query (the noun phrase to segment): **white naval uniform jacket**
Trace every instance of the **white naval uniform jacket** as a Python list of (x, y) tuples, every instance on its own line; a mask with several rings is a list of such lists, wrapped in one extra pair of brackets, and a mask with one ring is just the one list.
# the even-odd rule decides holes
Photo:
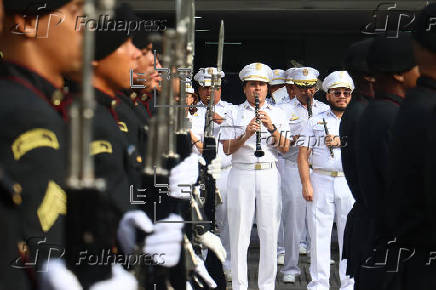
[[(291, 138), (296, 135), (301, 135), (302, 130), (306, 123), (309, 118), (307, 109), (303, 106), (297, 98), (293, 98), (290, 102), (279, 105), (279, 107), (284, 113), (288, 121), (289, 125)], [(323, 112), (330, 110), (329, 106), (317, 100), (313, 100), (312, 109), (312, 118), (317, 115)], [(298, 147), (296, 143), (290, 147), (289, 151), (284, 154), (282, 154), (284, 158), (296, 164), (297, 164), (298, 152)]]
[(297, 141), (297, 146), (305, 146), (312, 149), (312, 165), (313, 169), (321, 169), (329, 171), (338, 171), (342, 172), (341, 151), (340, 147), (333, 148), (334, 157), (331, 157), (329, 148), (325, 144), (325, 137), (326, 135), (323, 120), (325, 120), (329, 134), (339, 137), (339, 128), (341, 120), (330, 110), (328, 110), (317, 115), (309, 119), (305, 124), (302, 130), (302, 133), (300, 137)]
[[(261, 145), (265, 155), (259, 158), (254, 156), (254, 153), (256, 149), (256, 134), (252, 135), (239, 149), (232, 154), (232, 163), (245, 163), (268, 162), (276, 162), (277, 160), (278, 150), (274, 144), (274, 139), (264, 126), (261, 123)], [(230, 140), (238, 138), (244, 134), (247, 126), (255, 116), (255, 108), (246, 101), (243, 104), (236, 106), (230, 111), (228, 112), (226, 121), (222, 124), (221, 129), (222, 129), (221, 140)], [(266, 102), (259, 110), (265, 111), (271, 119), (273, 124), (277, 127), (278, 132), (285, 136), (289, 139), (289, 126), (283, 113), (277, 106), (271, 105)]]

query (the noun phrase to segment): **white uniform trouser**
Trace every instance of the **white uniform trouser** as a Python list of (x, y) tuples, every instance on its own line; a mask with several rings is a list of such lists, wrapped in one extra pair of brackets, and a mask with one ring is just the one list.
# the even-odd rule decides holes
[(279, 225), (278, 239), (277, 252), (279, 254), (284, 254), (285, 252), (284, 231), (283, 221), (285, 217), (284, 218), (283, 203), (283, 192), (284, 194), (283, 186), (283, 182), (284, 174), (283, 170), (284, 168), (285, 160), (284, 158), (279, 156), (278, 159), (277, 165), (280, 177), (281, 182), (281, 186), (279, 187), (280, 193), (280, 195), (282, 199), (282, 204), (281, 202), (282, 208), (282, 213)]
[(238, 169), (234, 163), (228, 178), (228, 200), (228, 218), (230, 234), (232, 275), (232, 290), (247, 290), (248, 286), (247, 267), (247, 255), (250, 239), (253, 218), (256, 211), (257, 229), (260, 241), (260, 256), (258, 278), (258, 286), (260, 290), (273, 290), (275, 287), (275, 281), (277, 269), (277, 241), (280, 216), (279, 176), (276, 168), (261, 170), (256, 170)]
[[(347, 216), (353, 205), (354, 199), (348, 187), (345, 177), (333, 177), (313, 172), (311, 175), (311, 182), (314, 190), (313, 197), (313, 202), (309, 202), (309, 230), (311, 238), (311, 258), (310, 273), (313, 280), (308, 284), (307, 289), (316, 290), (329, 290), (330, 264), (330, 253), (331, 235), (334, 219), (336, 213), (336, 220), (340, 257), (342, 257), (343, 239)], [(346, 260), (341, 260), (339, 266), (339, 274), (341, 282), (341, 290), (353, 290), (354, 280), (346, 275)]]
[(284, 222), (285, 246), (285, 264), (281, 271), (283, 274), (301, 275), (298, 265), (299, 257), (299, 246), (301, 241), (302, 235), (305, 231), (306, 221), (308, 213), (306, 200), (302, 197), (302, 187), (298, 168), (296, 163), (286, 160), (285, 159), (284, 174), (285, 178), (282, 179), (283, 187), (283, 208), (282, 215)]
[(222, 170), (220, 178), (216, 181), (216, 185), (221, 194), (223, 203), (216, 207), (216, 220), (217, 224), (220, 229), (220, 238), (223, 246), (227, 252), (227, 256), (223, 266), (225, 270), (229, 270), (231, 266), (231, 254), (230, 250), (229, 227), (227, 211), (228, 193), (227, 187), (228, 177), (231, 167)]

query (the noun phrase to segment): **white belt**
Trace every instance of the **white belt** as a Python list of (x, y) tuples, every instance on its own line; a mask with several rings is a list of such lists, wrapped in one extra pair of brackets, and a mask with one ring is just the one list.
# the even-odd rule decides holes
[(274, 162), (258, 162), (254, 163), (232, 163), (233, 167), (240, 169), (249, 170), (262, 170), (267, 169), (276, 168), (276, 163)]
[(313, 169), (313, 172), (333, 177), (345, 177), (344, 172), (340, 171), (331, 171), (320, 169)]

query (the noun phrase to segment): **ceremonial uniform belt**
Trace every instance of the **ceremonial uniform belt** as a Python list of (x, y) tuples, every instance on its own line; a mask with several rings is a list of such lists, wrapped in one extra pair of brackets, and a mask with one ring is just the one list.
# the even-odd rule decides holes
[(313, 169), (314, 172), (317, 173), (324, 175), (330, 176), (333, 177), (345, 177), (344, 172), (340, 171), (332, 171), (321, 169)]
[(240, 169), (249, 170), (261, 170), (274, 168), (276, 167), (276, 163), (274, 162), (258, 162), (254, 163), (232, 163), (233, 167)]

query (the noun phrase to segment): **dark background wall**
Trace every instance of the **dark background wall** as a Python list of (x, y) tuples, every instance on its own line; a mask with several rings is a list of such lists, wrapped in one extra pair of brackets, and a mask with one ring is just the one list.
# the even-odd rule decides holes
[[(229, 1), (201, 1), (197, 1), (196, 24), (196, 40), (195, 71), (202, 67), (216, 66), (218, 32), (221, 18), (225, 23), (225, 39), (223, 69), (226, 75), (223, 85), (223, 99), (230, 101), (237, 104), (243, 101), (242, 89), (238, 74), (244, 65), (254, 62), (261, 62), (267, 64), (273, 69), (280, 68), (285, 70), (292, 67), (291, 60), (295, 60), (302, 64), (313, 67), (319, 70), (321, 79), (325, 77), (330, 71), (341, 67), (345, 51), (350, 44), (358, 40), (371, 36), (363, 33), (367, 25), (371, 23), (378, 26), (383, 25), (386, 18), (383, 11), (374, 12), (379, 2), (373, 1), (318, 1), (319, 7), (295, 6), (290, 6), (299, 3), (313, 1), (288, 1), (286, 5), (279, 1), (263, 1), (255, 6), (249, 6), (249, 1), (232, 1), (234, 5)], [(158, 10), (158, 6), (149, 6), (139, 10), (138, 15), (143, 19), (166, 19), (168, 27), (174, 27), (175, 10), (169, 11)], [(423, 1), (403, 1), (408, 4), (407, 9), (399, 7), (408, 13), (419, 9), (424, 5)], [(167, 1), (156, 1), (168, 9), (171, 2)], [(397, 25), (395, 17), (391, 16), (389, 23), (392, 27)], [(402, 21), (401, 26), (407, 26), (409, 21), (405, 17)], [(282, 7), (275, 7), (278, 3), (289, 6)], [(328, 9), (322, 8), (326, 3), (330, 5)], [(355, 6), (345, 7), (353, 2)], [(247, 9), (241, 4), (248, 4)], [(397, 14), (402, 12), (397, 8)]]

